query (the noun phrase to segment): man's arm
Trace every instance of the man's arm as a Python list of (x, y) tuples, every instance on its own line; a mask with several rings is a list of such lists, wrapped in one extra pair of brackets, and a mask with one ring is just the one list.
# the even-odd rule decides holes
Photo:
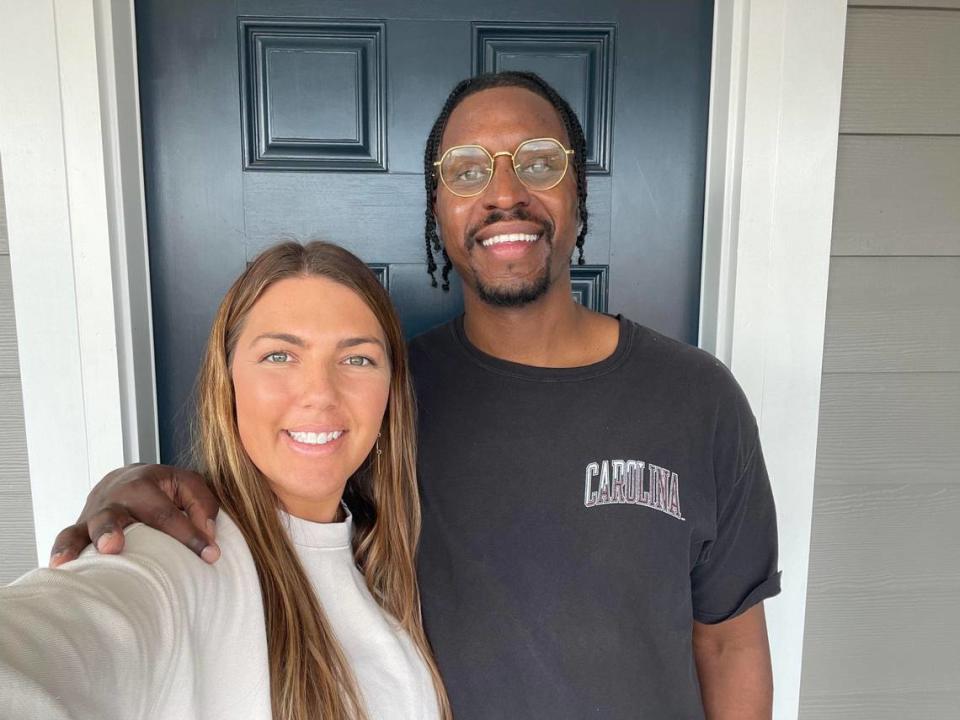
[(221, 553), (215, 542), (215, 520), (220, 506), (200, 474), (165, 465), (131, 465), (113, 471), (104, 477), (92, 490), (77, 523), (61, 531), (56, 538), (51, 552), (50, 567), (57, 567), (77, 557), (88, 544), (94, 543), (100, 553), (115, 554), (122, 552), (124, 544), (123, 528), (134, 522), (141, 522), (175, 538), (209, 563), (215, 562)]
[(737, 617), (717, 624), (693, 623), (693, 650), (699, 678), (705, 714), (708, 720), (770, 720), (772, 714), (773, 682), (763, 603), (759, 603)]

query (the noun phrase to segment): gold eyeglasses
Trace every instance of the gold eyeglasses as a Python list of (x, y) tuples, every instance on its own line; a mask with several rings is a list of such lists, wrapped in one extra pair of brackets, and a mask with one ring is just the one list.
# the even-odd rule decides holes
[(444, 186), (452, 193), (460, 197), (470, 197), (480, 194), (485, 190), (493, 176), (496, 157), (509, 156), (518, 179), (531, 190), (544, 191), (557, 186), (563, 179), (567, 171), (570, 157), (575, 151), (566, 148), (555, 138), (535, 138), (521, 142), (513, 152), (502, 151), (492, 154), (481, 145), (463, 145), (449, 148), (434, 165)]

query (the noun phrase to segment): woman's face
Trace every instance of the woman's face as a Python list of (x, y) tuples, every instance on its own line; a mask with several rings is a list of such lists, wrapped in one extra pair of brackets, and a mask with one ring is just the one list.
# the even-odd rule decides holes
[(347, 480), (364, 461), (376, 441), (388, 400), (391, 374), (383, 331), (372, 311), (355, 292), (331, 280), (314, 276), (283, 279), (267, 289), (249, 312), (235, 347), (231, 367), (240, 439), (250, 458), (270, 482), (272, 488), (291, 515), (321, 522), (333, 520)]

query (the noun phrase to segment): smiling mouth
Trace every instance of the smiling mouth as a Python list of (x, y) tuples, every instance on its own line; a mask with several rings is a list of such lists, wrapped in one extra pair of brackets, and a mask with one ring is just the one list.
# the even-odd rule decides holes
[(317, 433), (311, 432), (303, 432), (284, 430), (295, 442), (311, 445), (324, 445), (340, 438), (345, 432), (345, 430), (340, 430), (328, 432), (321, 432)]
[(493, 236), (480, 241), (481, 247), (490, 247), (501, 244), (508, 243), (531, 243), (535, 242), (540, 238), (540, 234), (516, 233), (506, 233)]

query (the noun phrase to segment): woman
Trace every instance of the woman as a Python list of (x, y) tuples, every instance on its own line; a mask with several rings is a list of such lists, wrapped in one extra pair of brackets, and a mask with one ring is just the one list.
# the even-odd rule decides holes
[(91, 552), (60, 570), (36, 570), (0, 592), (0, 718), (269, 718), (288, 720), (367, 718), (450, 718), (449, 706), (421, 624), (413, 557), (420, 528), (415, 472), (414, 410), (401, 329), (386, 292), (360, 260), (337, 246), (315, 241), (305, 246), (287, 242), (264, 251), (231, 287), (216, 313), (199, 378), (196, 442), (199, 462), (223, 508), (215, 531), (224, 556), (213, 566), (200, 562), (177, 542), (142, 525), (127, 527), (124, 556), (103, 556)]

